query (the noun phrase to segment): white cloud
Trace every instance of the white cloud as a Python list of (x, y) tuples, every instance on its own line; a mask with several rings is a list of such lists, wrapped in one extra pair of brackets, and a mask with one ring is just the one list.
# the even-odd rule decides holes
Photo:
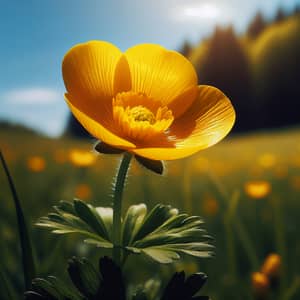
[(32, 88), (16, 89), (8, 91), (3, 94), (1, 98), (8, 102), (18, 104), (48, 104), (63, 100), (63, 93), (60, 92), (54, 89), (48, 88), (38, 87), (34, 87)]

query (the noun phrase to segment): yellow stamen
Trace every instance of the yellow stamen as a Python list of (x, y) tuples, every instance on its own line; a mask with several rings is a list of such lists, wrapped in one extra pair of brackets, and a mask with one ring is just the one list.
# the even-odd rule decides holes
[(156, 135), (166, 132), (172, 123), (174, 119), (172, 112), (166, 106), (162, 106), (160, 102), (152, 99), (141, 93), (127, 92), (118, 93), (113, 100), (113, 115), (114, 119), (118, 125), (122, 135), (127, 138), (131, 138), (144, 141)]
[(133, 117), (134, 121), (143, 122), (147, 122), (151, 124), (154, 124), (156, 121), (156, 119), (154, 115), (150, 110), (146, 108), (141, 105), (137, 106), (136, 106), (131, 109), (130, 110), (130, 115)]

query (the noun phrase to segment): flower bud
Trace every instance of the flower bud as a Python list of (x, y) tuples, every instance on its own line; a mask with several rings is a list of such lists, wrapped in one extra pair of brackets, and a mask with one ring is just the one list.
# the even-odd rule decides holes
[(277, 254), (271, 253), (273, 254), (268, 255), (263, 264), (261, 270), (261, 272), (271, 278), (278, 277), (279, 277), (280, 270), (281, 264), (281, 257)]
[(265, 299), (265, 297), (267, 294), (269, 290), (270, 284), (268, 277), (264, 274), (260, 272), (255, 272), (251, 274), (252, 286), (256, 299)]

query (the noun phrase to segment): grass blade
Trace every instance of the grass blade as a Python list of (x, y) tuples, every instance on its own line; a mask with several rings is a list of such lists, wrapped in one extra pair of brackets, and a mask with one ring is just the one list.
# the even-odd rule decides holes
[(24, 277), (24, 281), (26, 290), (28, 290), (31, 286), (31, 282), (35, 277), (36, 273), (35, 272), (35, 267), (32, 247), (28, 231), (26, 222), (18, 196), (12, 178), (10, 174), (6, 163), (1, 151), (0, 152), (0, 159), (7, 178), (12, 195), (14, 202), (17, 218), (19, 236), (22, 255), (23, 273)]
[(12, 296), (14, 296), (13, 291), (11, 284), (3, 271), (3, 268), (0, 264), (0, 285), (1, 297), (4, 297), (3, 300), (7, 300), (16, 299)]

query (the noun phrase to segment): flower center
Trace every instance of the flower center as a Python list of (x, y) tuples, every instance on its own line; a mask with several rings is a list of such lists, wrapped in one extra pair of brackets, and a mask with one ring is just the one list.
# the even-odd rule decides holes
[(133, 118), (136, 121), (143, 122), (147, 122), (151, 124), (154, 124), (156, 121), (156, 119), (154, 115), (150, 110), (146, 108), (141, 105), (140, 105), (132, 108), (131, 108), (129, 113)]
[(161, 105), (161, 103), (152, 99), (141, 93), (129, 92), (123, 92), (116, 95), (112, 102), (113, 106), (113, 116), (115, 124), (122, 135), (128, 138), (136, 140), (140, 142), (147, 140), (159, 134), (165, 133), (172, 123), (174, 119), (172, 112), (165, 106)]

